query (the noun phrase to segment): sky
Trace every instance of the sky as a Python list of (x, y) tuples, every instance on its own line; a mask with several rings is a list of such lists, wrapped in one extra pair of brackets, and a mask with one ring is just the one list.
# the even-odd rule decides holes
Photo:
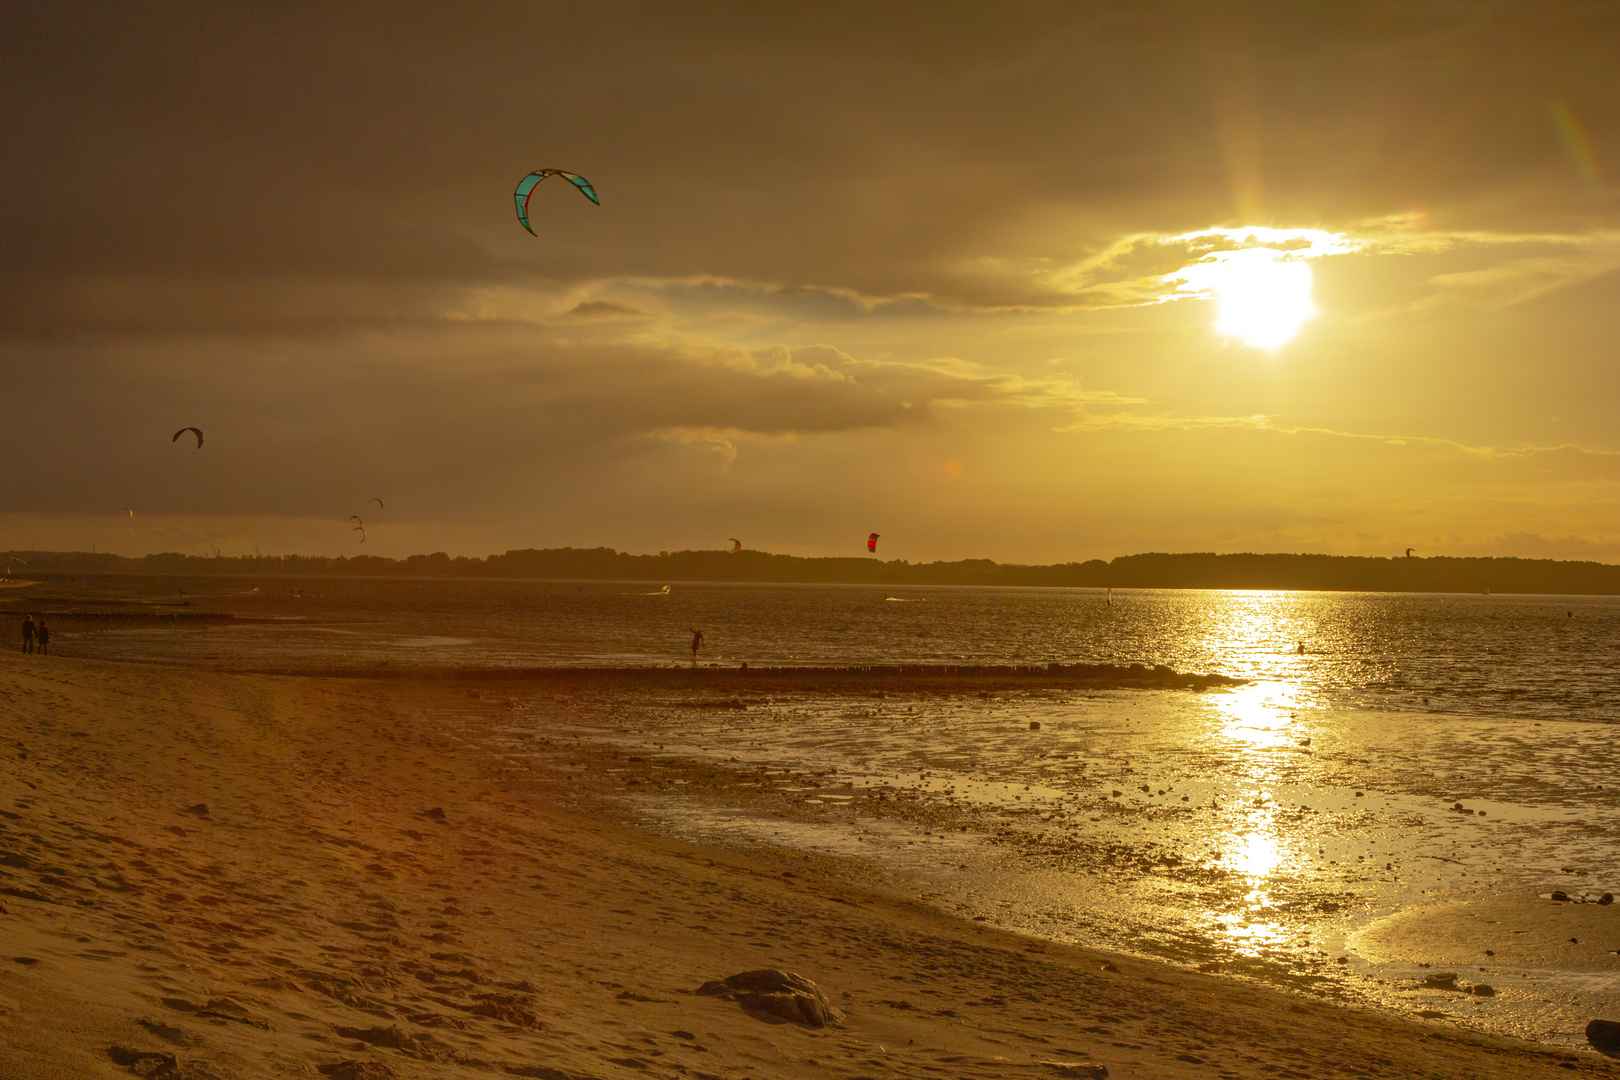
[[(1620, 80), (1620, 9), (1611, 3), (811, 3), (400, 3), (371, 4), (6, 4), (0, 24), (0, 549), (479, 556), (512, 548), (605, 545), (636, 552), (744, 546), (803, 555), (858, 554), (876, 530), (887, 558), (1058, 562), (1162, 550), (1620, 558)], [(532, 168), (584, 174), (602, 205), (551, 178), (533, 196), (533, 237), (517, 223), (511, 191)], [(191, 424), (206, 432), (202, 449), (172, 433)]]

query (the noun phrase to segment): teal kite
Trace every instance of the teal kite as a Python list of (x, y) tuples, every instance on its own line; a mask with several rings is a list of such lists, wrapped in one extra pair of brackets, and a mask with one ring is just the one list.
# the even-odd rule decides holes
[(576, 187), (595, 204), (600, 205), (600, 200), (593, 186), (583, 177), (563, 170), (547, 168), (529, 173), (518, 184), (514, 195), (518, 220), (531, 235), (536, 235), (530, 224), (528, 210), (529, 202), (533, 192), (547, 176), (560, 176)]

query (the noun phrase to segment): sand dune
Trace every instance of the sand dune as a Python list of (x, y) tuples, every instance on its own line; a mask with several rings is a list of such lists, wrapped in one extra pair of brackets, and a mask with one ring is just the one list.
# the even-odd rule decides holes
[[(1608, 1060), (1402, 1022), (1158, 966), (1041, 944), (948, 918), (864, 884), (860, 865), (823, 858), (746, 856), (645, 835), (599, 816), (566, 784), (517, 784), (423, 717), (464, 686), (213, 673), (16, 655), (0, 658), (0, 1074), (11, 1079), (73, 1077), (632, 1077), (874, 1077), (1217, 1076), (1511, 1077), (1615, 1074)], [(845, 1021), (822, 1029), (784, 1022), (697, 989), (705, 982), (755, 968), (784, 968), (816, 982)]]

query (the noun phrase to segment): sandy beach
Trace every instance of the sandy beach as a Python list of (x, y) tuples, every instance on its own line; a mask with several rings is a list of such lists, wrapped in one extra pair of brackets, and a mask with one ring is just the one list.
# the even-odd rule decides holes
[[(1616, 1074), (1613, 1061), (1325, 1003), (1163, 965), (1043, 943), (944, 915), (883, 889), (857, 860), (704, 847), (638, 831), (613, 818), (590, 790), (611, 761), (583, 762), (577, 776), (513, 778), (473, 746), (429, 722), (438, 698), (467, 697), (466, 684), (267, 676), (12, 655), (0, 662), (0, 716), (5, 726), (0, 805), (0, 1071), (13, 1080), (90, 1076), (583, 1077), (1320, 1077), (1518, 1077)], [(787, 1022), (696, 991), (705, 982), (760, 968), (783, 968), (815, 982), (844, 1019), (823, 1029)]]

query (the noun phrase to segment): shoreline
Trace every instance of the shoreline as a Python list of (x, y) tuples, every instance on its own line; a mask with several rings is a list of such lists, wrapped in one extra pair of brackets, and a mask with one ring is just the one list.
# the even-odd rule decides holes
[(705, 662), (697, 664), (598, 666), (573, 665), (505, 667), (403, 665), (252, 667), (209, 665), (205, 669), (225, 673), (353, 679), (460, 682), (531, 681), (542, 688), (709, 689), (737, 692), (801, 691), (831, 693), (882, 690), (899, 692), (960, 693), (1015, 689), (1205, 689), (1243, 685), (1248, 681), (1218, 674), (1181, 673), (1163, 665), (1068, 664), (1006, 665), (985, 664), (763, 665)]
[[(121, 1067), (110, 1048), (175, 1057), (180, 1076), (426, 1076), (648, 1077), (1101, 1075), (1116, 1077), (1312, 1076), (1353, 1066), (1361, 1076), (1616, 1076), (1610, 1060), (1349, 1009), (1160, 964), (1034, 940), (949, 916), (896, 893), (857, 861), (784, 850), (740, 851), (670, 839), (622, 825), (567, 771), (515, 778), (431, 719), (466, 694), (457, 686), (418, 682), (276, 677), (54, 658), (30, 664), (0, 661), (0, 713), (14, 744), (0, 760), (0, 907), (0, 1057), (18, 1080), (150, 1072), (156, 1056)], [(758, 967), (784, 967), (814, 980), (847, 1016), (843, 1027), (818, 1030), (760, 1020), (729, 1001), (693, 996), (703, 982)]]

